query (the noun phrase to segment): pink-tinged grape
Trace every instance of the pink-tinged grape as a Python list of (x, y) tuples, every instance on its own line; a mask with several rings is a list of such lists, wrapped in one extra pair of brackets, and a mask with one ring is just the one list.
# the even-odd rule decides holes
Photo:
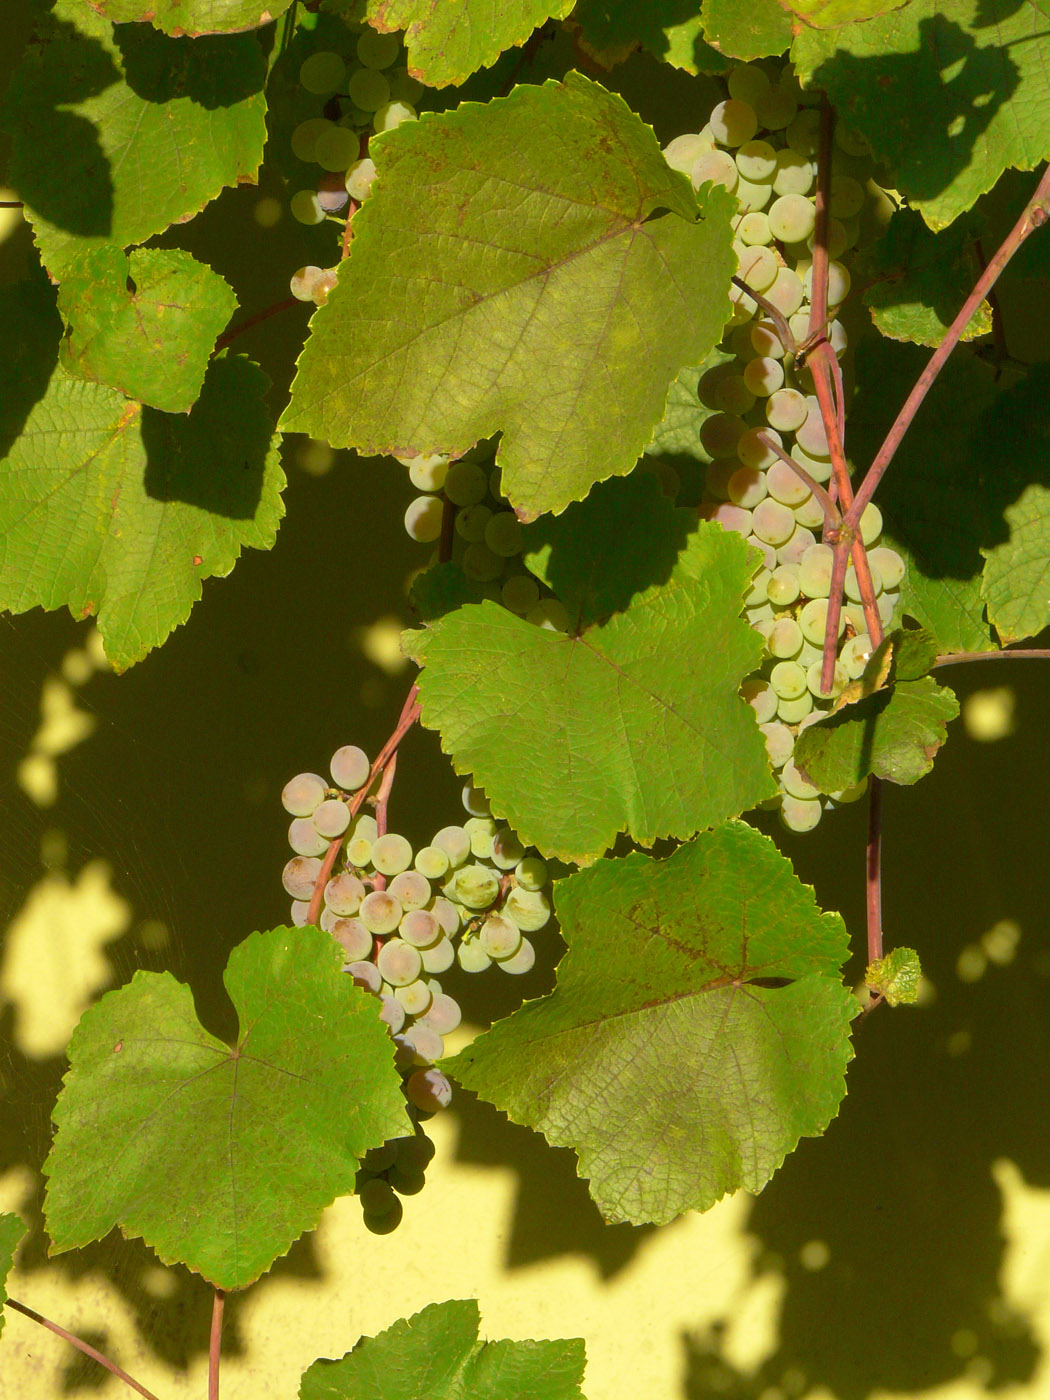
[(438, 831), (432, 839), (431, 844), (446, 854), (452, 867), (457, 868), (465, 863), (471, 852), (470, 834), (462, 827), (453, 825), (445, 827)]
[(296, 158), (305, 163), (313, 162), (317, 139), (324, 133), (336, 125), (324, 118), (311, 118), (299, 124), (291, 134), (291, 148)]
[(368, 68), (362, 68), (353, 73), (348, 84), (348, 92), (352, 101), (365, 112), (374, 113), (390, 101), (390, 86), (388, 80), (379, 71)]
[(337, 875), (329, 880), (325, 887), (324, 896), (326, 905), (336, 914), (343, 917), (350, 917), (356, 915), (366, 894), (366, 887), (358, 878), (347, 871)]
[(795, 389), (782, 387), (770, 395), (766, 403), (766, 417), (769, 424), (779, 432), (794, 431), (805, 422), (809, 409), (805, 396)]
[(770, 684), (779, 699), (796, 700), (806, 692), (806, 675), (802, 668), (793, 660), (783, 660), (774, 665), (770, 673)]
[(773, 768), (780, 768), (790, 758), (794, 745), (794, 736), (787, 725), (777, 720), (759, 725), (759, 727), (765, 738), (767, 753)]
[(792, 316), (802, 304), (804, 296), (801, 278), (791, 269), (782, 266), (778, 271), (775, 281), (764, 293), (767, 300), (785, 316)]
[(787, 352), (779, 337), (776, 327), (771, 320), (763, 319), (747, 329), (753, 351), (759, 356), (773, 358), (782, 359)]
[(348, 972), (356, 984), (366, 990), (376, 994), (380, 993), (382, 982), (382, 977), (374, 963), (367, 961), (359, 960), (344, 967), (344, 971)]
[(319, 134), (315, 144), (314, 161), (328, 172), (345, 174), (352, 164), (357, 161), (360, 155), (360, 138), (354, 130), (341, 126), (333, 126), (327, 131)]
[(785, 795), (780, 810), (780, 815), (783, 825), (789, 830), (799, 834), (813, 830), (822, 817), (822, 802), (818, 799), (807, 800)]
[(544, 630), (568, 633), (571, 627), (571, 619), (563, 604), (555, 598), (548, 598), (542, 600), (528, 611), (525, 618), (527, 622)]
[(793, 617), (784, 617), (776, 620), (767, 638), (767, 648), (772, 656), (782, 660), (794, 660), (801, 651), (804, 640), (800, 627)]
[(377, 965), (383, 978), (394, 987), (404, 986), (418, 979), (423, 969), (419, 950), (400, 938), (390, 938), (380, 949), (376, 959)]
[(787, 194), (777, 198), (768, 210), (770, 228), (775, 238), (788, 243), (803, 242), (813, 232), (815, 225), (815, 208), (811, 200), (801, 194)]
[(811, 408), (805, 421), (796, 431), (796, 441), (807, 454), (819, 457), (826, 457), (830, 455), (824, 423), (820, 412)]
[(785, 543), (776, 549), (777, 564), (790, 567), (798, 565), (807, 549), (816, 543), (816, 538), (811, 530), (797, 524), (794, 532)]
[(742, 419), (735, 415), (718, 413), (704, 420), (700, 430), (700, 441), (705, 450), (714, 458), (732, 457), (736, 452), (738, 442), (746, 430), (746, 425)]
[(824, 690), (821, 685), (821, 674), (823, 663), (822, 659), (813, 662), (807, 669), (807, 686), (810, 692), (815, 698), (827, 700), (836, 697), (842, 693), (849, 681), (849, 677), (845, 668), (837, 660), (834, 667), (832, 684), (830, 690)]
[(501, 601), (509, 611), (519, 614), (525, 614), (539, 602), (539, 585), (533, 576), (524, 573), (514, 575), (503, 582), (501, 593)]
[(414, 858), (414, 868), (428, 880), (435, 880), (443, 878), (447, 873), (450, 867), (449, 857), (446, 852), (435, 846), (426, 846), (417, 851)]
[(691, 172), (698, 158), (714, 149), (714, 141), (711, 136), (700, 133), (686, 133), (674, 138), (663, 149), (662, 153), (666, 162), (672, 168), (688, 176)]
[(422, 910), (430, 901), (432, 892), (429, 880), (416, 870), (404, 870), (396, 875), (388, 886), (388, 891), (399, 900), (405, 911)]
[(771, 180), (777, 165), (777, 153), (769, 143), (763, 140), (752, 140), (743, 144), (737, 151), (735, 158), (740, 175), (750, 182), (762, 183)]
[(315, 810), (312, 816), (312, 821), (318, 833), (327, 839), (332, 839), (343, 834), (348, 829), (350, 822), (350, 814), (346, 802), (338, 798), (330, 798), (321, 803)]
[(508, 559), (521, 552), (524, 544), (521, 523), (512, 511), (500, 511), (493, 515), (486, 525), (484, 533), (484, 542), (492, 553), (502, 559)]
[(742, 217), (736, 228), (736, 237), (747, 246), (762, 245), (768, 245), (772, 240), (772, 234), (770, 229), (767, 215), (761, 210), (752, 210)]
[(315, 190), (300, 190), (291, 197), (289, 205), (292, 214), (296, 221), (308, 226), (318, 224), (324, 221), (327, 216), (319, 201)]
[(391, 994), (383, 994), (381, 997), (380, 1018), (386, 1025), (391, 1035), (397, 1035), (405, 1024), (406, 1014), (399, 1001)]
[(446, 1076), (435, 1068), (419, 1069), (409, 1077), (405, 1084), (405, 1091), (411, 1103), (420, 1110), (427, 1112), (435, 1112), (450, 1105), (452, 1097), (452, 1087)]
[(832, 473), (832, 467), (829, 456), (815, 457), (806, 452), (796, 441), (791, 452), (792, 459), (805, 469), (810, 476), (819, 484), (823, 484), (830, 480)]
[(292, 857), (286, 864), (282, 873), (282, 883), (286, 892), (295, 900), (309, 901), (312, 897), (317, 879), (321, 870), (321, 861), (313, 857), (300, 856)]
[(794, 118), (798, 109), (797, 99), (794, 94), (778, 86), (772, 88), (757, 101), (756, 112), (760, 125), (768, 131), (779, 131), (787, 128)]
[(433, 999), (431, 990), (425, 981), (418, 979), (412, 982), (395, 987), (395, 996), (409, 1016), (418, 1016), (427, 1011)]
[(814, 702), (812, 694), (807, 689), (801, 696), (791, 699), (779, 699), (777, 712), (778, 718), (788, 725), (797, 725), (812, 711)]
[(881, 511), (873, 502), (869, 502), (862, 513), (859, 524), (862, 540), (866, 548), (873, 546), (881, 534), (883, 527), (883, 520)]
[[(331, 759), (330, 770), (334, 782), (341, 789), (352, 792), (360, 788), (367, 780), (370, 770), (370, 761), (364, 751), (354, 745), (345, 745), (336, 750)], [(361, 820), (358, 816), (354, 829), (355, 834), (360, 834)]]
[(751, 512), (743, 508), (724, 502), (713, 504), (704, 502), (699, 509), (700, 517), (721, 525), (724, 529), (734, 531), (746, 538), (750, 535), (752, 524)]
[(432, 975), (446, 971), (455, 962), (455, 947), (450, 938), (442, 936), (434, 943), (419, 950), (424, 971)]
[(399, 934), (404, 941), (419, 949), (431, 946), (437, 942), (442, 935), (442, 927), (433, 912), (422, 908), (414, 908), (407, 911), (399, 923)]
[(754, 533), (758, 538), (775, 547), (788, 541), (796, 529), (796, 522), (792, 513), (788, 508), (767, 497), (757, 506), (752, 514), (752, 526)]
[(460, 507), (470, 506), (482, 501), (488, 490), (488, 481), (486, 475), (478, 465), (469, 461), (463, 460), (451, 463), (447, 472), (444, 489), (447, 497), (452, 503)]
[(741, 696), (752, 708), (758, 723), (766, 723), (774, 717), (776, 712), (776, 696), (766, 681), (756, 678), (745, 681), (741, 687)]
[(781, 388), (784, 383), (784, 370), (781, 362), (771, 357), (759, 356), (749, 362), (744, 371), (743, 377), (749, 391), (757, 397), (767, 398)]
[[(414, 1063), (419, 1064), (431, 1064), (442, 1057), (444, 1053), (444, 1045), (441, 1034), (431, 1025), (426, 1022), (409, 1027), (403, 1034), (403, 1039), (412, 1048)], [(431, 1005), (432, 997), (429, 987), (427, 989), (428, 999), (426, 1003), (427, 1008)]]
[(363, 157), (350, 164), (346, 171), (345, 182), (345, 187), (350, 198), (360, 204), (369, 196), (377, 172), (375, 165), (370, 157)]
[(868, 551), (868, 563), (877, 567), (881, 576), (884, 589), (893, 590), (899, 588), (905, 574), (905, 564), (903, 559), (896, 551), (884, 546), (879, 546)]
[(765, 470), (779, 459), (769, 443), (773, 442), (778, 446), (782, 446), (781, 434), (774, 429), (766, 427), (757, 427), (748, 430), (741, 438), (737, 450), (738, 459), (744, 466), (757, 470)]
[(823, 528), (825, 519), (823, 507), (818, 499), (811, 494), (801, 503), (794, 507), (794, 513), (798, 524), (811, 532)]
[(480, 543), (484, 541), (485, 529), (493, 514), (492, 510), (482, 502), (458, 510), (455, 517), (455, 533), (469, 543)]
[(372, 844), (372, 864), (377, 871), (387, 876), (394, 876), (411, 868), (413, 854), (411, 845), (404, 836), (396, 833), (387, 833), (376, 838)]
[(306, 857), (319, 857), (326, 853), (329, 843), (314, 827), (312, 819), (297, 817), (290, 823), (288, 835), (289, 846), (296, 854)]
[(423, 1023), (442, 1036), (446, 1035), (457, 1028), (461, 1024), (462, 1015), (460, 1006), (452, 997), (442, 992), (435, 993), (429, 1007), (422, 1019)]
[(509, 870), (517, 867), (525, 855), (525, 850), (516, 834), (507, 826), (498, 829), (493, 839), (491, 857), (494, 864), (501, 870)]
[(516, 952), (509, 958), (500, 960), (497, 964), (503, 972), (513, 975), (522, 975), (531, 970), (535, 963), (536, 956), (534, 946), (527, 938), (522, 937), (520, 944)]
[(310, 901), (306, 899), (298, 899), (292, 901), (290, 912), (291, 922), (294, 927), (302, 927), (306, 925), (308, 920), (309, 905)]
[[(806, 639), (816, 646), (823, 646), (825, 632), (828, 603), (827, 597), (814, 597), (800, 611), (798, 620)], [(838, 633), (840, 639), (845, 629), (845, 618), (840, 614)]]
[(712, 110), (708, 124), (715, 139), (721, 146), (738, 147), (752, 140), (758, 128), (758, 118), (752, 105), (734, 98), (730, 98), (717, 104)]
[(317, 774), (309, 773), (300, 773), (291, 779), (282, 790), (281, 801), (283, 807), (292, 816), (305, 818), (310, 816), (327, 796), (328, 786), (324, 779)]
[(535, 891), (544, 888), (548, 881), (548, 869), (545, 861), (540, 856), (527, 856), (515, 867), (515, 877), (518, 885), (525, 890)]
[(503, 907), (503, 914), (508, 918), (523, 932), (528, 933), (537, 931), (545, 926), (551, 916), (551, 906), (549, 898), (540, 890), (532, 891), (519, 887), (511, 888)]
[(399, 900), (387, 890), (375, 890), (366, 895), (359, 908), (359, 918), (373, 934), (386, 935), (397, 929), (404, 912)]
[(293, 297), (301, 301), (312, 301), (315, 287), (323, 272), (322, 268), (312, 265), (306, 265), (298, 269), (290, 278), (289, 287)]
[(493, 963), (489, 955), (476, 937), (461, 939), (455, 950), (456, 961), (465, 972), (472, 973), (478, 973), (486, 970)]
[(394, 130), (404, 124), (418, 119), (418, 114), (413, 104), (400, 100), (395, 99), (387, 102), (374, 113), (373, 120), (373, 129), (377, 135), (387, 131)]
[(372, 934), (359, 919), (349, 918), (335, 918), (327, 930), (343, 948), (346, 962), (350, 963), (366, 959), (370, 956), (373, 946)]
[(729, 498), (733, 504), (748, 509), (752, 509), (767, 496), (766, 474), (753, 467), (741, 466), (731, 476), (728, 484)]
[(489, 907), (495, 899), (499, 891), (499, 880), (495, 873), (486, 867), (478, 864), (463, 866), (456, 874), (453, 886), (455, 898), (469, 909), (480, 910)]
[(769, 496), (794, 509), (811, 497), (810, 489), (791, 467), (785, 462), (779, 460), (772, 464), (767, 473), (767, 484)]
[(498, 960), (512, 955), (520, 945), (521, 931), (510, 919), (494, 913), (484, 921), (479, 935), (482, 946), (492, 959)]
[(794, 603), (800, 595), (799, 571), (797, 565), (778, 565), (771, 573), (770, 580), (767, 589), (769, 600), (776, 608), (787, 607)]
[(378, 70), (389, 68), (396, 60), (400, 49), (400, 40), (396, 32), (379, 32), (365, 25), (357, 40), (356, 51), (359, 61), (367, 68)]
[(337, 92), (346, 75), (346, 64), (339, 54), (328, 51), (320, 51), (312, 54), (302, 64), (299, 71), (299, 84), (308, 92), (314, 95), (325, 96)]
[(421, 543), (433, 543), (440, 538), (442, 527), (444, 505), (440, 497), (435, 495), (424, 495), (416, 498), (409, 503), (404, 516), (404, 528), (410, 538)]
[(735, 189), (739, 176), (735, 161), (726, 151), (712, 150), (699, 155), (691, 168), (690, 177), (694, 189), (698, 191), (706, 184), (722, 185), (731, 191)]

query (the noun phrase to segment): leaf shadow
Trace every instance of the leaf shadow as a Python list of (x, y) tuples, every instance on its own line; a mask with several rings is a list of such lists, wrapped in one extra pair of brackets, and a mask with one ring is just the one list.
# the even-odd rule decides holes
[(121, 52), (125, 79), (132, 91), (145, 100), (159, 105), (186, 98), (209, 111), (237, 105), (261, 90), (266, 80), (266, 63), (261, 48), (250, 35), (238, 34), (172, 38), (140, 22), (114, 25), (114, 39)]
[(56, 292), (38, 265), (30, 277), (0, 292), (0, 321), (9, 326), (18, 326), (17, 335), (5, 337), (5, 344), (0, 354), (0, 460), (4, 459), (17, 441), (34, 406), (44, 397), (58, 361), (62, 324), (57, 309)]

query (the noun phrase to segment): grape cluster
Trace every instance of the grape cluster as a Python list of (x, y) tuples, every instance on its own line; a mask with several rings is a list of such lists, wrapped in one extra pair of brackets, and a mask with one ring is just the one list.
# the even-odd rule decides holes
[[(332, 842), (339, 841), (339, 856), (326, 882), (319, 924), (343, 947), (345, 972), (380, 1001), (379, 1014), (394, 1040), (406, 1096), (416, 1113), (429, 1114), (451, 1102), (451, 1084), (434, 1063), (444, 1054), (444, 1036), (460, 1025), (461, 1009), (436, 978), (456, 964), (466, 972), (479, 973), (494, 965), (511, 974), (526, 974), (535, 964), (535, 949), (527, 935), (543, 928), (551, 917), (547, 863), (526, 849), (509, 827), (493, 819), (483, 792), (469, 784), (463, 790), (464, 823), (442, 827), (427, 845), (415, 851), (404, 835), (380, 831), (371, 813), (350, 814), (376, 777), (366, 753), (350, 744), (332, 754), (329, 779), (308, 771), (297, 775), (284, 786), (281, 803), (292, 818), (288, 832), (293, 855), (283, 869), (282, 884), (292, 899), (291, 918), (296, 927), (306, 924), (313, 894)], [(418, 1136), (382, 1147), (363, 1164), (367, 1179), (379, 1178), (401, 1192), (400, 1181), (421, 1177), (424, 1166)], [(393, 1199), (377, 1186), (370, 1186), (365, 1216), (383, 1217), (378, 1202)]]
[(521, 558), (524, 542), (521, 524), (501, 490), (501, 472), (492, 462), (492, 447), (486, 444), (470, 450), (452, 463), (446, 454), (427, 454), (397, 459), (408, 468), (410, 482), (422, 493), (410, 502), (403, 519), (408, 536), (421, 543), (435, 543), (440, 539), (446, 503), (454, 509), (451, 559), (469, 580), (481, 585), (484, 595), (532, 623), (550, 630), (569, 631), (570, 619), (563, 605), (525, 569)]
[[(417, 118), (416, 105), (425, 88), (397, 61), (403, 57), (398, 35), (380, 33), (364, 25), (356, 27), (356, 45), (352, 56), (325, 49), (311, 54), (300, 67), (299, 82), (304, 90), (319, 100), (319, 113), (296, 125), (290, 140), (294, 155), (305, 163), (317, 165), (321, 172), (312, 188), (298, 190), (290, 199), (291, 214), (300, 222), (309, 226), (352, 212), (351, 201), (358, 205), (368, 196), (376, 171), (368, 152), (370, 138)], [(302, 267), (291, 277), (290, 288), (296, 298), (323, 306), (337, 279), (337, 268)]]
[[(840, 632), (841, 644), (831, 690), (820, 689), (821, 660), (831, 578), (832, 548), (820, 542), (823, 508), (804, 481), (768, 445), (771, 439), (821, 486), (832, 479), (830, 452), (810, 372), (782, 342), (774, 321), (746, 290), (732, 287), (732, 317), (714, 363), (700, 378), (697, 396), (710, 413), (700, 428), (700, 442), (708, 460), (700, 515), (736, 531), (763, 552), (763, 562), (745, 599), (747, 620), (765, 639), (768, 660), (742, 691), (756, 713), (782, 792), (772, 802), (788, 829), (807, 832), (817, 824), (825, 806), (859, 798), (865, 785), (825, 796), (803, 778), (790, 758), (798, 731), (827, 712), (848, 684), (861, 676), (872, 651), (854, 568), (848, 567)], [(728, 74), (728, 97), (716, 104), (703, 131), (676, 136), (663, 151), (669, 165), (689, 175), (694, 187), (722, 184), (738, 199), (734, 243), (739, 279), (782, 313), (798, 346), (809, 336), (819, 125), (819, 92), (803, 91), (791, 71), (770, 65), (742, 64)], [(840, 360), (847, 349), (847, 336), (836, 314), (850, 289), (850, 275), (841, 258), (858, 242), (875, 168), (863, 142), (838, 125), (830, 188), (828, 340)], [(881, 619), (888, 628), (897, 610), (905, 563), (897, 553), (881, 543), (882, 517), (871, 503), (860, 521)]]

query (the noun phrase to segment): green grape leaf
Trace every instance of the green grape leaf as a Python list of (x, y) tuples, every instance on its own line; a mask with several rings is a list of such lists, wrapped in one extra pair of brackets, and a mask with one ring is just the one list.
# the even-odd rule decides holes
[[(995, 437), (982, 422), (997, 398), (993, 369), (960, 351), (943, 368), (934, 387), (914, 418), (875, 496), (886, 523), (885, 542), (901, 554), (907, 566), (901, 590), (902, 610), (933, 634), (943, 652), (987, 649), (992, 643), (981, 594), (982, 544), (1001, 537), (1006, 465)], [(858, 347), (855, 364), (857, 391), (850, 408), (847, 438), (851, 456), (858, 462), (871, 461), (928, 357), (926, 350), (867, 337)], [(945, 517), (945, 501), (950, 502), (950, 521)]]
[(104, 1238), (118, 1224), (127, 1238), (142, 1238), (165, 1263), (181, 1262), (221, 1289), (245, 1288), (271, 1266), (338, 1196), (353, 1193), (359, 1161), (366, 1151), (410, 1129), (391, 1042), (373, 999), (342, 972), (342, 951), (328, 933), (306, 926), (253, 934), (233, 950), (223, 977), (242, 1027), (236, 1045), (229, 1046), (202, 1029), (189, 988), (166, 973), (137, 972), (129, 984), (105, 995), (81, 1017), (68, 1048), (69, 1067), (52, 1116), (58, 1129), (43, 1169), (48, 1181), (43, 1209), (54, 1254)]
[(882, 995), (891, 1007), (901, 1004), (914, 1004), (918, 998), (922, 972), (919, 957), (915, 950), (905, 947), (894, 949), (883, 957), (869, 963), (865, 976), (865, 984), (875, 992)]
[(619, 98), (574, 72), (561, 83), (519, 87), (508, 97), (407, 123), (372, 145), (379, 174), (372, 193), (356, 217), (353, 248), (327, 304), (316, 313), (281, 426), (366, 452), (402, 456), (439, 449), (459, 456), (479, 439), (503, 430), (497, 456), (505, 492), (523, 517), (563, 509), (598, 481), (630, 472), (663, 416), (670, 384), (684, 365), (699, 362), (719, 338), (728, 313), (731, 195), (714, 186), (698, 207), (687, 178), (666, 166), (652, 133)]
[(288, 9), (293, 0), (86, 0), (95, 11), (113, 23), (146, 21), (166, 34), (174, 36), (197, 36), (211, 34), (224, 34), (256, 29), (271, 22)]
[(368, 0), (367, 18), (378, 31), (404, 30), (410, 72), (429, 87), (442, 87), (462, 83), (470, 74), (495, 62), (504, 50), (523, 44), (537, 27), (550, 18), (563, 19), (573, 8), (574, 0), (459, 0), (451, 5), (445, 0)]
[[(986, 601), (989, 617), (1002, 644), (1006, 645), (1037, 634), (1050, 624), (1050, 484), (1029, 484), (1016, 501), (1005, 508), (1005, 522), (1009, 529), (1009, 539), (1002, 544), (986, 551), (987, 561), (982, 583), (982, 595)], [(1037, 427), (1029, 424), (1028, 431), (1017, 435), (1025, 438), (1024, 450), (1029, 453), (1041, 452), (1046, 462), (1050, 438), (1046, 420)]]
[(625, 60), (635, 49), (643, 48), (658, 59), (692, 74), (724, 72), (730, 66), (723, 55), (703, 40), (700, 0), (649, 0), (643, 5), (634, 0), (578, 0), (572, 15), (572, 22), (579, 27), (579, 41), (585, 52), (608, 69)]
[(75, 616), (97, 614), (107, 654), (117, 670), (135, 663), (187, 618), (206, 578), (229, 574), (243, 547), (271, 548), (283, 510), (280, 495), (284, 483), (265, 399), (268, 382), (258, 367), (240, 356), (212, 361), (199, 400), (187, 417), (162, 414), (128, 400), (109, 387), (74, 378), (58, 365), (45, 381), (41, 373), (57, 350), (61, 324), (48, 291), (37, 288), (0, 301), (31, 310), (41, 323), (27, 326), (28, 338), (5, 337), (0, 350), (0, 516), (0, 606), (19, 613), (37, 605), (49, 610), (66, 605)]
[[(857, 258), (856, 275), (867, 283), (861, 296), (877, 328), (884, 336), (932, 347), (939, 345), (980, 275), (981, 268), (975, 250), (975, 220), (963, 217), (942, 233), (933, 233), (915, 210), (900, 209), (891, 219), (884, 235)], [(992, 311), (987, 301), (981, 302), (961, 336), (967, 342), (992, 331)]]
[(573, 1147), (598, 1207), (608, 1221), (666, 1223), (687, 1209), (706, 1209), (738, 1187), (758, 1193), (802, 1136), (820, 1135), (837, 1112), (850, 1053), (849, 1026), (857, 1006), (838, 973), (849, 951), (841, 916), (823, 912), (772, 842), (742, 821), (718, 826), (660, 861), (637, 852), (623, 859), (608, 859), (555, 884), (555, 904), (568, 952), (560, 965), (555, 992), (522, 1007), (442, 1065), (464, 1085), (555, 1145)]
[(581, 1385), (586, 1360), (583, 1340), (479, 1342), (479, 1309), (475, 1300), (451, 1300), (430, 1305), (408, 1319), (401, 1319), (376, 1336), (363, 1338), (341, 1360), (317, 1360), (303, 1375), (299, 1393), (300, 1400), (432, 1400), (507, 1400), (511, 1397), (526, 1397), (530, 1400), (583, 1400)]
[(936, 639), (923, 629), (905, 630), (901, 629), (891, 635), (893, 650), (893, 677), (895, 681), (916, 680), (929, 673), (936, 661), (939, 651)]
[(791, 15), (775, 0), (710, 0), (702, 0), (702, 24), (707, 41), (725, 55), (745, 61), (785, 53), (793, 41)]
[(931, 770), (935, 754), (946, 739), (946, 723), (957, 716), (960, 708), (954, 693), (926, 676), (914, 681), (904, 681), (882, 689), (840, 709), (800, 732), (792, 758), (801, 774), (822, 792), (834, 792), (862, 782), (869, 774), (898, 784), (911, 785)]
[(77, 0), (60, 0), (12, 77), (0, 116), (13, 139), (10, 180), (23, 200), (45, 265), (59, 282), (80, 250), (110, 243), (121, 247), (142, 242), (174, 223), (190, 218), (228, 186), (256, 179), (265, 140), (265, 58), (254, 34), (175, 40), (143, 24), (114, 28)]
[(58, 307), (68, 327), (60, 361), (73, 377), (104, 383), (145, 404), (169, 413), (187, 412), (198, 398), (215, 340), (238, 305), (233, 291), (220, 275), (182, 250), (133, 250), (129, 257), (116, 245), (95, 246), (70, 263), (59, 290)]
[(571, 635), (535, 627), (492, 603), (463, 607), (421, 631), (403, 635), (403, 650), (424, 667), (419, 682), (423, 724), (438, 730), (458, 772), (473, 773), (497, 812), (509, 820), (524, 842), (568, 861), (587, 863), (604, 853), (621, 830), (645, 846), (666, 835), (682, 838), (751, 807), (774, 792), (763, 740), (737, 688), (761, 658), (761, 639), (739, 618), (743, 594), (758, 562), (754, 551), (721, 527), (694, 520), (676, 558), (682, 523), (650, 476), (610, 484), (550, 526), (550, 550), (529, 560), (558, 590), (570, 613)]
[(669, 389), (663, 418), (654, 431), (653, 438), (645, 449), (646, 453), (673, 456), (685, 456), (701, 463), (709, 463), (711, 458), (700, 441), (700, 429), (705, 420), (718, 410), (707, 408), (698, 397), (697, 388), (701, 375), (719, 365), (733, 362), (734, 356), (716, 347), (706, 358), (703, 365), (683, 368)]
[(1046, 74), (1050, 61), (1050, 29), (1045, 12), (1030, 0), (1020, 0), (998, 10), (990, 23), (984, 0), (913, 0), (902, 8), (863, 23), (830, 30), (802, 29), (791, 52), (802, 82), (824, 88), (845, 124), (868, 139), (875, 156), (888, 165), (897, 188), (933, 229), (942, 229), (973, 205), (1009, 167), (1031, 170), (1050, 155), (1050, 104), (1046, 99)]
[(18, 1215), (3, 1212), (0, 1216), (0, 1334), (2, 1334), (5, 1318), (4, 1304), (8, 1296), (6, 1289), (6, 1279), (13, 1265), (15, 1251), (18, 1244), (27, 1231), (27, 1227)]
[(903, 8), (910, 0), (781, 0), (785, 8), (809, 25), (819, 29), (827, 29), (872, 19)]
[(486, 585), (467, 578), (458, 566), (450, 562), (441, 562), (434, 565), (416, 578), (410, 589), (410, 601), (422, 621), (429, 622), (441, 617), (468, 603), (481, 603), (486, 596)]

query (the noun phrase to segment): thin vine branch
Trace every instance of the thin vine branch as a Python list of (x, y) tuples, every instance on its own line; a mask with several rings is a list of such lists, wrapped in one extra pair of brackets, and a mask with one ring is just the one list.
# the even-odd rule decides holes
[(13, 1298), (9, 1297), (5, 1300), (7, 1306), (52, 1331), (104, 1367), (147, 1400), (159, 1400), (156, 1396), (98, 1350), (85, 1341)]
[(734, 275), (731, 281), (757, 304), (773, 322), (785, 351), (796, 356), (798, 349), (797, 342), (783, 313), (761, 294), (752, 288), (738, 276)]
[(1028, 648), (1030, 649), (1012, 649), (975, 652), (949, 653), (938, 655), (933, 664), (934, 668), (969, 662), (1005, 659), (1050, 659), (1050, 649)]
[(219, 1372), (222, 1329), (225, 1295), (223, 1290), (216, 1288), (213, 1303), (209, 1349), (209, 1400), (219, 1400)]
[(213, 349), (216, 354), (230, 344), (241, 335), (258, 324), (281, 312), (288, 310), (302, 303), (292, 296), (266, 308), (225, 331), (218, 338)]
[(824, 512), (826, 529), (838, 523), (840, 519), (838, 508), (821, 485), (777, 443), (771, 435), (763, 431), (758, 434), (759, 440), (785, 464), (790, 467), (797, 476), (808, 488), (821, 505)]
[(882, 911), (882, 780), (872, 774), (869, 785), (869, 818), (866, 851), (866, 911), (868, 963), (875, 961), (883, 957)]

